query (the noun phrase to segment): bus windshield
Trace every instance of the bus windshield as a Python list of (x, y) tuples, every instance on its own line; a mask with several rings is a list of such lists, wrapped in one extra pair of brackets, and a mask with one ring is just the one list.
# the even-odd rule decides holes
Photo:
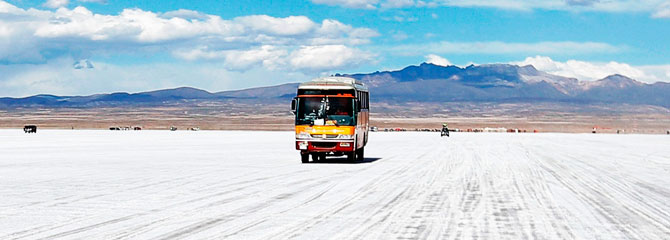
[(354, 100), (353, 98), (338, 97), (301, 97), (298, 101), (298, 105), (296, 117), (296, 125), (318, 125), (355, 126), (353, 106)]

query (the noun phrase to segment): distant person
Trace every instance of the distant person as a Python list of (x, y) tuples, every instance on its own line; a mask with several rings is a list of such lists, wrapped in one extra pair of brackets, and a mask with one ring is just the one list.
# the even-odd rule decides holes
[(449, 137), (449, 132), (447, 123), (444, 123), (442, 126), (441, 135), (442, 137), (445, 136)]

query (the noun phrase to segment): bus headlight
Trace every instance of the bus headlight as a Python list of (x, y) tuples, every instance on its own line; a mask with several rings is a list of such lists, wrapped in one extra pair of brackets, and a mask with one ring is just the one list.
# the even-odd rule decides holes
[(340, 134), (339, 134), (337, 138), (340, 139), (353, 139), (354, 137), (354, 135)]
[(310, 134), (307, 132), (301, 132), (298, 134), (296, 134), (296, 138), (299, 139), (307, 139), (311, 138), (311, 134)]

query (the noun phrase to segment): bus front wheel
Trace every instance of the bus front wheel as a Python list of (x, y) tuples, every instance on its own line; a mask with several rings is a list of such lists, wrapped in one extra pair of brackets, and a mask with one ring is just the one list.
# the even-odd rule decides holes
[(364, 148), (359, 148), (361, 149), (356, 150), (355, 154), (356, 156), (356, 160), (361, 161), (365, 160), (364, 159)]
[(301, 159), (302, 163), (308, 163), (309, 161), (309, 154), (307, 153), (301, 153)]
[(355, 152), (350, 152), (346, 153), (347, 159), (347, 161), (351, 162), (355, 162), (356, 160), (356, 152), (354, 151)]

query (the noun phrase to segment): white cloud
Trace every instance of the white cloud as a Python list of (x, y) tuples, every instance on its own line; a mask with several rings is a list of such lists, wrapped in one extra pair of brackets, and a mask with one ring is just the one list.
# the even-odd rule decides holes
[(52, 8), (58, 8), (67, 6), (69, 4), (69, 0), (48, 0), (43, 4), (45, 7)]
[(76, 1), (83, 2), (97, 3), (102, 4), (106, 4), (109, 2), (106, 0), (78, 0)]
[(339, 6), (348, 8), (367, 9), (383, 9), (396, 8), (419, 7), (435, 7), (441, 5), (440, 1), (422, 0), (310, 0), (314, 3), (318, 4), (322, 4), (332, 6)]
[(399, 8), (415, 6), (416, 4), (417, 3), (413, 0), (387, 0), (381, 3), (381, 7), (386, 8)]
[[(656, 12), (659, 7), (667, 2), (666, 0), (618, 0), (614, 1), (594, 0), (488, 0), (472, 0), (464, 1), (442, 0), (312, 0), (313, 3), (352, 8), (374, 9), (385, 8), (429, 7), (441, 6), (473, 8), (492, 8), (527, 11), (535, 9), (571, 11), (593, 11), (616, 12)], [(664, 15), (654, 14), (660, 16)]]
[(426, 57), (426, 63), (430, 63), (435, 65), (444, 66), (448, 66), (453, 64), (448, 60), (447, 59), (437, 55), (433, 54), (430, 54), (424, 57)]
[(191, 20), (193, 19), (202, 20), (206, 21), (209, 17), (208, 15), (197, 11), (185, 9), (178, 9), (180, 10), (169, 11), (164, 13), (160, 15), (162, 18), (170, 19), (171, 18), (179, 18)]
[(73, 67), (75, 69), (93, 69), (94, 67), (94, 65), (89, 61), (91, 60), (85, 59), (81, 59), (74, 62)]
[(377, 4), (379, 3), (379, 0), (312, 0), (312, 2), (319, 4), (323, 4), (333, 6), (341, 6), (350, 8), (369, 9), (375, 9)]
[(401, 41), (409, 38), (409, 35), (402, 31), (394, 31), (390, 34), (392, 34), (392, 38), (397, 41)]
[(601, 79), (614, 74), (619, 74), (644, 82), (651, 83), (661, 81), (666, 82), (670, 82), (670, 65), (640, 66), (632, 66), (625, 63), (613, 62), (591, 62), (575, 60), (570, 60), (563, 62), (555, 61), (548, 57), (543, 56), (527, 57), (524, 61), (511, 63), (523, 66), (526, 65), (532, 65), (538, 70), (561, 76), (575, 78), (586, 81), (592, 81)]
[(240, 23), (254, 31), (282, 36), (301, 35), (310, 33), (315, 28), (317, 24), (312, 21), (308, 18), (304, 16), (291, 16), (284, 18), (277, 18), (264, 15), (254, 15), (250, 16), (239, 17), (234, 20)]
[(622, 51), (627, 47), (615, 46), (606, 43), (592, 42), (542, 42), (528, 43), (490, 42), (455, 42), (443, 41), (424, 44), (410, 44), (386, 47), (392, 52), (398, 55), (423, 55), (427, 53), (448, 54), (484, 54), (491, 55), (514, 54), (540, 54), (563, 55), (576, 55), (598, 53), (614, 53)]
[(419, 20), (417, 17), (410, 16), (406, 16), (394, 15), (396, 16), (388, 17), (382, 17), (381, 19), (386, 21), (405, 22), (415, 22)]
[(292, 16), (280, 18), (263, 15), (243, 16), (228, 20), (215, 15), (210, 15), (190, 10), (180, 10), (163, 13), (158, 13), (136, 9), (126, 9), (117, 15), (96, 14), (82, 6), (72, 9), (62, 8), (52, 11), (30, 9), (26, 10), (18, 8), (4, 1), (0, 1), (0, 12), (6, 16), (0, 24), (0, 63), (43, 63), (54, 54), (75, 55), (91, 55), (95, 53), (117, 54), (119, 52), (133, 53), (149, 51), (170, 51), (182, 53), (176, 55), (191, 59), (198, 55), (208, 59), (207, 54), (184, 54), (191, 50), (195, 52), (203, 47), (212, 52), (252, 52), (259, 46), (273, 46), (284, 49), (295, 49), (301, 46), (342, 45), (352, 46), (369, 43), (371, 38), (379, 35), (376, 31), (366, 28), (357, 28), (328, 18), (318, 23), (304, 16)]
[(374, 55), (370, 53), (342, 45), (325, 45), (323, 46), (305, 46), (295, 51), (291, 54), (289, 62), (292, 67), (302, 70), (321, 71), (326, 71), (338, 69), (349, 66), (355, 66), (365, 62), (373, 61)]
[(88, 69), (75, 69), (72, 65), (75, 59), (66, 57), (51, 60), (47, 63), (38, 65), (30, 64), (0, 65), (0, 96), (23, 97), (38, 94), (73, 95), (86, 95), (96, 93), (125, 92), (138, 92), (156, 89), (172, 88), (186, 86), (196, 87), (213, 92), (218, 91), (279, 84), (287, 82), (296, 82), (310, 80), (315, 75), (281, 70), (274, 71), (263, 68), (254, 68), (245, 72), (231, 71), (221, 67), (221, 63), (209, 62), (156, 63), (129, 65), (118, 65), (101, 62), (90, 62), (96, 67)]
[[(115, 15), (97, 14), (82, 6), (71, 9), (62, 7), (55, 10), (23, 9), (0, 0), (0, 90), (0, 94), (13, 96), (30, 93), (76, 94), (125, 90), (143, 90), (179, 86), (171, 83), (192, 83), (198, 84), (219, 79), (207, 74), (214, 72), (234, 76), (229, 79), (246, 79), (262, 85), (273, 84), (267, 77), (311, 74), (358, 67), (362, 63), (374, 61), (372, 53), (358, 49), (360, 45), (370, 43), (370, 39), (379, 35), (375, 30), (351, 26), (332, 19), (316, 22), (304, 16), (275, 17), (263, 15), (245, 16), (229, 19), (185, 9), (162, 13), (133, 9), (126, 9)], [(174, 57), (162, 63), (150, 62), (139, 67), (114, 65), (96, 60), (119, 56), (123, 59), (128, 57), (165, 56)], [(201, 85), (208, 90), (216, 90), (218, 85), (214, 83)], [(242, 85), (230, 85), (238, 88), (250, 86), (249, 81), (240, 81)], [(297, 81), (298, 79), (286, 77), (275, 81)], [(143, 84), (146, 78), (156, 79)]]
[(374, 55), (368, 52), (342, 45), (329, 45), (305, 46), (295, 49), (280, 48), (274, 46), (266, 45), (258, 48), (244, 51), (236, 50), (229, 50), (215, 51), (209, 50), (204, 47), (198, 49), (179, 51), (174, 53), (177, 57), (188, 60), (199, 60), (201, 59), (223, 61), (223, 68), (236, 71), (241, 70), (247, 70), (256, 66), (260, 66), (270, 70), (296, 70), (309, 72), (330, 71), (356, 66), (366, 62), (373, 62)]
[(655, 18), (670, 18), (670, 2), (667, 2), (659, 6), (655, 13), (652, 16)]
[(223, 61), (223, 65), (226, 69), (233, 70), (247, 70), (253, 67), (260, 66), (274, 70), (282, 67), (285, 63), (284, 57), (288, 56), (288, 51), (271, 45), (265, 45), (254, 49), (246, 50), (229, 50), (211, 51), (204, 47), (187, 50), (179, 50), (174, 52), (175, 55), (180, 58), (193, 61), (202, 59), (211, 60), (219, 60)]

